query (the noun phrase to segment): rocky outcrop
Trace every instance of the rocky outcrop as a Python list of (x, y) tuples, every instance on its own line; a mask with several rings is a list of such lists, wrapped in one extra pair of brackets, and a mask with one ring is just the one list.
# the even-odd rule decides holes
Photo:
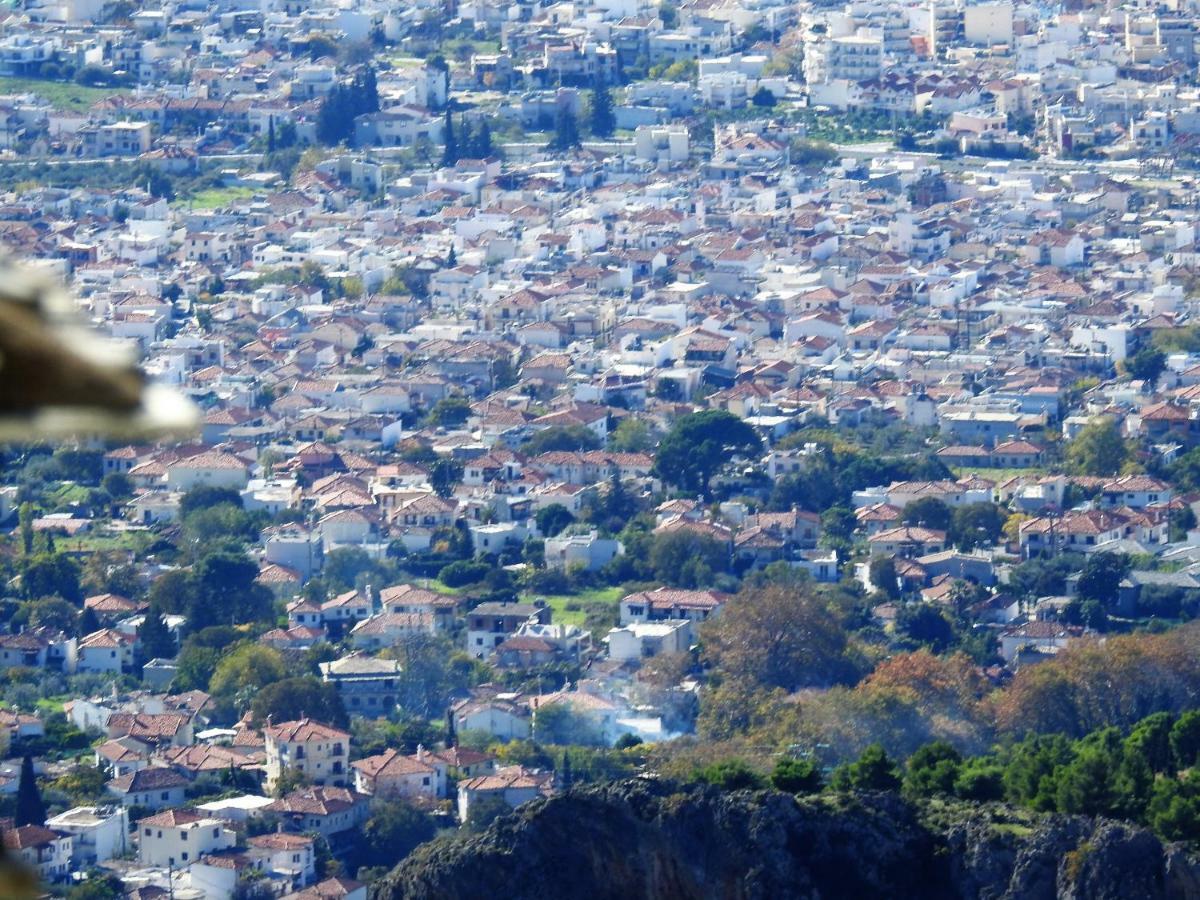
[(563, 796), (536, 801), (496, 821), (482, 834), (427, 843), (373, 888), (373, 900), (505, 898), (509, 900), (582, 897), (597, 900), (644, 898), (780, 900), (787, 898), (985, 898), (1003, 900), (1142, 898), (1200, 898), (1200, 866), (1180, 847), (1164, 846), (1148, 831), (1117, 822), (1051, 815), (1031, 822), (1000, 807), (941, 807), (936, 816), (891, 794), (801, 798), (770, 791), (722, 793), (713, 788), (650, 780), (635, 780), (577, 789)]

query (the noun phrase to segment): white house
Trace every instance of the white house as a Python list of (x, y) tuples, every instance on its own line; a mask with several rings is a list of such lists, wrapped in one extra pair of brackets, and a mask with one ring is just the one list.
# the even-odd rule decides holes
[(432, 800), (445, 793), (444, 770), (440, 775), (432, 760), (422, 746), (417, 752), (413, 757), (388, 748), (383, 753), (356, 761), (352, 764), (355, 774), (355, 788), (362, 793), (380, 797)]
[(163, 867), (184, 867), (200, 858), (201, 855), (226, 849), (236, 844), (236, 834), (220, 820), (192, 810), (182, 809), (169, 809), (138, 821), (137, 825), (139, 862), (145, 865)]
[(249, 855), (260, 860), (259, 866), (274, 879), (282, 881), (284, 888), (293, 891), (311, 884), (316, 877), (314, 840), (311, 836), (283, 833), (273, 833), (250, 837), (247, 841)]
[(619, 628), (612, 628), (606, 638), (611, 659), (621, 661), (629, 661), (669, 653), (686, 652), (690, 646), (691, 632), (690, 622), (682, 619), (659, 622), (634, 622)]
[(169, 488), (185, 492), (200, 485), (234, 489), (240, 491), (247, 486), (249, 473), (247, 464), (236, 457), (220, 451), (212, 450), (166, 464), (166, 481)]
[(46, 826), (55, 831), (70, 835), (73, 839), (71, 863), (73, 869), (80, 870), (124, 854), (128, 843), (128, 814), (124, 806), (77, 806), (47, 820)]
[(73, 839), (71, 835), (61, 834), (40, 825), (24, 825), (3, 832), (3, 846), (7, 852), (37, 874), (43, 884), (64, 880), (70, 874)]
[(68, 659), (68, 668), (71, 673), (118, 673), (132, 669), (135, 660), (136, 638), (114, 629), (102, 629), (88, 635), (80, 640), (75, 651), (75, 660)]

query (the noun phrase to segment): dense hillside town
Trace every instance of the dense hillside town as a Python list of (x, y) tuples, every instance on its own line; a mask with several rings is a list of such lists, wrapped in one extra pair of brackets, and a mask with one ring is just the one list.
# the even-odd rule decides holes
[(80, 433), (63, 442), (24, 437), (0, 449), (0, 828), (7, 857), (37, 871), (43, 890), (75, 900), (364, 900), (415, 847), (430, 860), (448, 834), (476, 834), (513, 808), (587, 784), (636, 776), (805, 793), (871, 790), (1134, 821), (1169, 841), (1200, 842), (1200, 645), (1190, 621), (1200, 614), (1200, 97), (1195, 4), (716, 0), (505, 2), (23, 0), (0, 11), (0, 238), (10, 257), (63, 284), (92, 329), (139, 356), (148, 379), (198, 409), (199, 427), (175, 440)]

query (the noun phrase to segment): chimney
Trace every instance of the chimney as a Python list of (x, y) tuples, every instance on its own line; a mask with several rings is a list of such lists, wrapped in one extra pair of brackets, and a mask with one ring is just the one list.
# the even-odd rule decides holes
[(419, 743), (417, 747), (416, 755), (418, 762), (425, 762), (426, 753), (425, 749), (423, 745)]

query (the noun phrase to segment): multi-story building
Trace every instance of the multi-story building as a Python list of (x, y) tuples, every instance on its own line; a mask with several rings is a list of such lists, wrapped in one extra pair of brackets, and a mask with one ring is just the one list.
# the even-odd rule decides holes
[(70, 874), (73, 839), (70, 834), (62, 834), (40, 825), (26, 825), (4, 831), (2, 840), (5, 850), (28, 868), (37, 873), (42, 882), (49, 883), (64, 880)]
[(123, 806), (87, 806), (70, 809), (47, 820), (47, 827), (57, 832), (71, 836), (73, 840), (71, 862), (73, 869), (82, 869), (124, 854), (128, 843), (128, 812)]
[(486, 658), (508, 637), (516, 632), (519, 627), (527, 622), (546, 624), (550, 623), (551, 609), (544, 605), (520, 603), (487, 602), (477, 606), (468, 614), (467, 639), (467, 651), (477, 658)]
[(273, 791), (285, 771), (291, 769), (302, 774), (313, 783), (324, 785), (345, 786), (349, 780), (348, 758), (350, 734), (339, 729), (306, 718), (268, 726), (264, 731), (266, 757), (266, 788)]
[(192, 810), (173, 809), (139, 820), (137, 824), (139, 862), (145, 865), (164, 867), (181, 867), (197, 860), (203, 855), (233, 847), (237, 836), (222, 821)]
[(352, 714), (368, 713), (372, 716), (385, 714), (397, 704), (398, 681), (402, 668), (398, 661), (376, 658), (355, 653), (337, 660), (321, 663), (319, 667), (324, 681), (333, 685), (341, 697), (345, 708)]

